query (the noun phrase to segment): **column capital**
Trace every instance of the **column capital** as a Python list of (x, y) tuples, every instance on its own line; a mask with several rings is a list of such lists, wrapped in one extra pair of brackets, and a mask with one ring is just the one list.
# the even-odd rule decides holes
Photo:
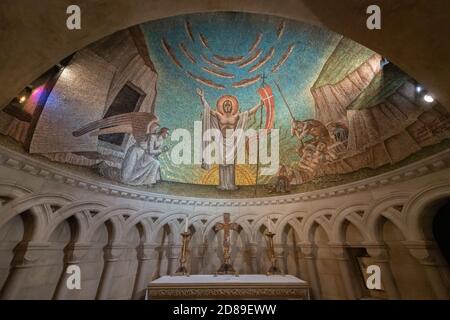
[(50, 243), (28, 242), (21, 242), (15, 249), (16, 253), (12, 262), (12, 266), (16, 268), (27, 268), (32, 267), (36, 265), (40, 259), (42, 257), (51, 250), (56, 248), (51, 248)]
[(421, 264), (428, 265), (433, 265), (437, 264), (435, 251), (436, 249), (435, 244), (431, 241), (403, 241), (402, 243), (409, 251), (412, 256), (418, 260)]
[(73, 243), (66, 248), (65, 263), (68, 264), (78, 264), (87, 253), (90, 248), (91, 248), (92, 244), (90, 243)]
[(172, 243), (168, 245), (167, 256), (170, 259), (178, 259), (180, 256), (182, 248), (182, 245), (177, 243)]
[(341, 243), (329, 243), (328, 245), (331, 251), (338, 260), (348, 260), (349, 257), (347, 252), (348, 246), (345, 245)]
[(389, 251), (387, 247), (384, 243), (377, 243), (373, 242), (375, 243), (364, 243), (363, 246), (365, 247), (368, 254), (377, 261), (380, 262), (388, 261), (389, 259)]
[(142, 261), (149, 260), (154, 260), (157, 258), (158, 254), (157, 248), (159, 247), (159, 244), (155, 243), (146, 243), (139, 245), (137, 249), (138, 255), (138, 260)]
[(105, 247), (104, 252), (105, 261), (109, 262), (113, 262), (118, 260), (122, 254), (124, 249), (128, 249), (130, 247), (125, 243), (111, 243), (113, 244), (109, 244)]
[(273, 248), (274, 246), (274, 253), (276, 257), (283, 257), (285, 248), (283, 244), (279, 243), (274, 243)]
[(302, 243), (297, 243), (297, 246), (300, 250), (304, 257), (304, 258), (308, 259), (312, 259), (315, 257), (316, 253), (316, 247), (315, 245), (311, 243), (301, 242)]

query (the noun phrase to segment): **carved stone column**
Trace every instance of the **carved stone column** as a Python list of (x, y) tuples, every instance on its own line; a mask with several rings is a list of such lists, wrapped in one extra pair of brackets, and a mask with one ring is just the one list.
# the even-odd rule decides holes
[(302, 279), (306, 280), (308, 276), (307, 275), (307, 266), (305, 258), (304, 259), (303, 254), (301, 249), (302, 248), (297, 245), (295, 248), (296, 252), (296, 256), (298, 265), (297, 274), (296, 276)]
[(77, 265), (79, 266), (82, 259), (86, 254), (90, 248), (91, 244), (87, 243), (75, 243), (66, 248), (66, 251), (64, 259), (64, 266), (54, 294), (53, 299), (61, 300), (62, 299), (67, 299), (67, 280), (70, 275), (66, 272), (68, 267), (71, 265)]
[(441, 274), (439, 261), (438, 254), (436, 251), (437, 249), (434, 244), (430, 241), (405, 241), (404, 244), (409, 250), (410, 254), (419, 261), (419, 263), (423, 266), (429, 283), (432, 288), (435, 295), (437, 299), (441, 299), (446, 300), (450, 299), (450, 294), (448, 285), (446, 282), (446, 278)]
[(377, 265), (380, 267), (381, 273), (381, 280), (385, 288), (387, 295), (389, 299), (400, 299), (401, 297), (400, 293), (398, 289), (397, 285), (390, 266), (388, 250), (384, 244), (366, 244), (365, 246), (366, 250), (370, 257), (372, 257)]
[(136, 300), (145, 298), (146, 289), (148, 284), (151, 280), (151, 271), (154, 266), (154, 262), (158, 257), (158, 253), (156, 249), (159, 245), (154, 243), (147, 243), (139, 246), (137, 249), (138, 266), (134, 285), (132, 298)]
[(17, 246), (9, 275), (3, 287), (3, 289), (0, 295), (0, 299), (4, 300), (7, 299), (20, 299), (18, 294), (22, 286), (26, 284), (26, 280), (32, 268), (38, 267), (41, 262), (41, 258), (45, 256), (49, 249), (51, 250), (49, 243), (44, 243), (22, 242)]
[(284, 255), (285, 249), (283, 244), (274, 244), (274, 251), (277, 263), (277, 266), (280, 271), (282, 274), (286, 273), (286, 268), (285, 264)]
[(248, 243), (248, 251), (250, 260), (251, 272), (255, 274), (261, 273), (262, 271), (263, 270), (258, 270), (257, 255), (258, 251), (258, 247), (257, 243)]
[(346, 247), (340, 244), (330, 244), (329, 246), (335, 257), (337, 261), (339, 266), (340, 272), (344, 285), (346, 293), (348, 299), (354, 300), (362, 297), (362, 291), (359, 283), (356, 282), (356, 275), (353, 268), (351, 264), (350, 258)]
[[(196, 271), (192, 270), (191, 269), (192, 273), (197, 272), (195, 273), (202, 274), (204, 271), (204, 258), (207, 251), (207, 245), (205, 244), (201, 244), (197, 246), (196, 245), (195, 250), (194, 249), (190, 255), (188, 258), (189, 261), (190, 257), (195, 257), (196, 263)], [(189, 247), (188, 250), (192, 250)], [(192, 265), (191, 268), (193, 267)]]
[(168, 268), (168, 274), (172, 274), (176, 272), (179, 262), (182, 246), (181, 244), (177, 244), (171, 243), (173, 244), (169, 244), (167, 254), (169, 267)]
[(312, 290), (312, 294), (313, 298), (317, 299), (321, 299), (321, 294), (320, 281), (317, 270), (315, 261), (316, 257), (316, 247), (312, 244), (307, 244), (301, 243), (297, 245), (300, 249), (307, 266), (307, 280), (308, 280)]
[(107, 299), (109, 294), (112, 283), (113, 275), (114, 277), (115, 266), (119, 260), (119, 259), (123, 252), (123, 250), (129, 247), (125, 244), (118, 243), (114, 243), (114, 244), (106, 246), (104, 250), (104, 266), (99, 286), (97, 293), (96, 299), (100, 300)]

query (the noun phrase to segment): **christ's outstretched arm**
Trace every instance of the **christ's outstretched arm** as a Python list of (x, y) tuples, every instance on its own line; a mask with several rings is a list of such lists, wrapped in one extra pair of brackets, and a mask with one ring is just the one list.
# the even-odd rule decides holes
[(205, 98), (203, 90), (202, 90), (198, 88), (197, 89), (196, 91), (200, 98), (203, 106), (205, 110), (210, 110), (210, 113), (215, 116), (219, 115), (218, 114), (218, 112), (212, 109), (209, 105)]
[(255, 114), (256, 114), (256, 113), (259, 109), (259, 108), (263, 106), (263, 104), (261, 100), (259, 103), (249, 110), (249, 115), (251, 116)]

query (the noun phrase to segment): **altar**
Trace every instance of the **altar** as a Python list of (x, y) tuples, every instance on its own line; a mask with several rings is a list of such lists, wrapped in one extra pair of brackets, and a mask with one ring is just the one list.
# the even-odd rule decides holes
[(150, 300), (197, 299), (291, 299), (310, 300), (309, 287), (307, 282), (291, 275), (226, 275), (204, 275), (164, 276), (153, 281), (148, 285), (146, 297)]

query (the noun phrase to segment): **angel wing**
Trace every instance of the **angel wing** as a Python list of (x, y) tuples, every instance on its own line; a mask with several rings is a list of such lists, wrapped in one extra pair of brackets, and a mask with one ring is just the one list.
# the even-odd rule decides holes
[[(152, 132), (157, 125), (159, 120), (157, 116), (143, 112), (131, 112), (110, 117), (92, 122), (73, 132), (72, 133), (73, 136), (78, 137), (88, 133), (92, 135), (99, 135), (117, 133), (128, 133), (133, 135), (134, 139), (138, 142), (144, 141), (147, 135)], [(92, 132), (96, 130), (99, 131)]]

